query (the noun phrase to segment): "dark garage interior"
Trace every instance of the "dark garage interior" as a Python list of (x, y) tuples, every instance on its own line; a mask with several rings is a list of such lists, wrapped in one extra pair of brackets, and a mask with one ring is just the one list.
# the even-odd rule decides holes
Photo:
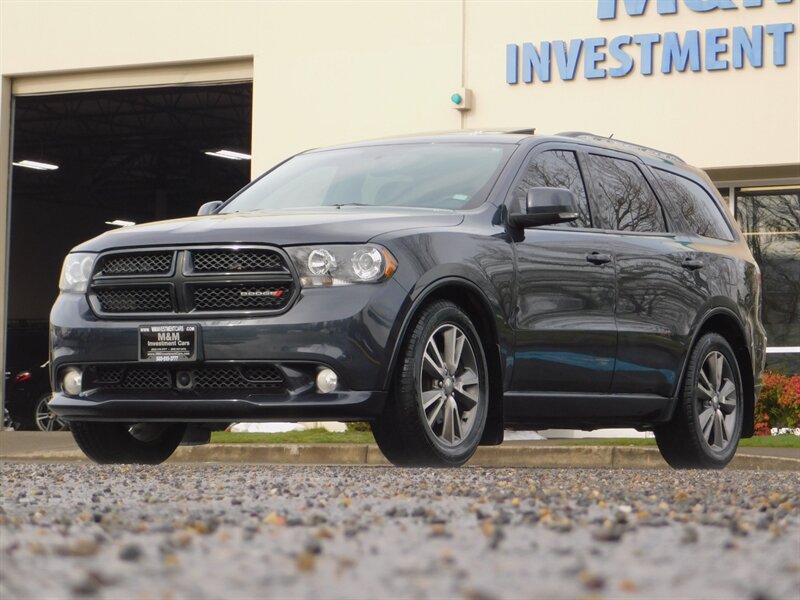
[[(118, 226), (107, 223), (118, 221), (137, 223), (193, 215), (203, 202), (226, 199), (250, 180), (250, 161), (245, 157), (226, 158), (205, 153), (226, 150), (247, 155), (251, 154), (252, 82), (218, 85), (197, 85), (18, 97), (14, 99), (10, 241), (6, 364), (9, 371), (43, 363), (47, 356), (47, 326), (49, 310), (57, 294), (60, 269), (64, 255), (78, 243)], [(59, 167), (27, 168), (16, 163), (31, 161)]]

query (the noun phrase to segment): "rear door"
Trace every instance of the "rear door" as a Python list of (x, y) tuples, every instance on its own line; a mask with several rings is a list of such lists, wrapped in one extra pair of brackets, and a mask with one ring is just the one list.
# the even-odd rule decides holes
[(611, 386), (611, 393), (655, 394), (661, 396), (670, 396), (679, 376), (692, 325), (704, 296), (693, 283), (692, 261), (697, 258), (684, 239), (677, 235), (667, 221), (646, 167), (637, 157), (611, 151), (592, 150), (587, 157), (593, 200), (598, 209), (598, 217), (607, 229), (615, 257), (617, 283), (616, 322), (618, 337), (615, 369)]
[(595, 227), (576, 147), (547, 144), (533, 149), (512, 189), (510, 202), (523, 207), (530, 187), (553, 187), (570, 189), (579, 201), (579, 219), (575, 222), (515, 232), (514, 248), (517, 278), (515, 324), (516, 349), (511, 391), (524, 392), (608, 392), (611, 383), (616, 349), (616, 329), (614, 319), (614, 264), (608, 236)]

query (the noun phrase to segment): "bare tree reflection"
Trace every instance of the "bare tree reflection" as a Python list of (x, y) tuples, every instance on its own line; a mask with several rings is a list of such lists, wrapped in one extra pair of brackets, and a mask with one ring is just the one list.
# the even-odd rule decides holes
[(614, 229), (626, 231), (657, 232), (666, 230), (658, 201), (640, 170), (633, 162), (594, 155), (591, 158), (591, 170), (597, 172), (596, 180), (599, 194), (601, 198), (601, 206), (609, 226)]
[(683, 177), (656, 169), (656, 176), (675, 209), (670, 211), (681, 231), (706, 237), (727, 240), (732, 240), (731, 233), (713, 199), (697, 184)]
[[(763, 293), (763, 310), (762, 317), (768, 336), (770, 346), (800, 346), (800, 190), (788, 190), (783, 194), (737, 194), (737, 218), (746, 236), (752, 252), (762, 271)], [(794, 372), (800, 371), (800, 356), (787, 354), (779, 355), (781, 367)]]

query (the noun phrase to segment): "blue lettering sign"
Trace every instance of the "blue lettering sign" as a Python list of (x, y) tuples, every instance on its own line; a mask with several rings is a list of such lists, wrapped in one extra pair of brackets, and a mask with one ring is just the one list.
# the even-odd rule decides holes
[(609, 47), (610, 54), (620, 63), (620, 66), (609, 69), (609, 75), (614, 78), (619, 77), (624, 77), (632, 71), (634, 66), (634, 62), (631, 56), (627, 54), (623, 47), (632, 44), (633, 38), (627, 35), (623, 35), (615, 37), (611, 41)]
[(585, 50), (584, 57), (584, 72), (587, 79), (606, 78), (606, 69), (597, 67), (598, 63), (605, 61), (606, 53), (598, 50), (606, 45), (606, 38), (587, 38), (584, 43)]
[(583, 44), (583, 40), (579, 39), (574, 39), (570, 41), (568, 50), (566, 43), (560, 40), (553, 42), (553, 51), (560, 77), (565, 81), (570, 81), (574, 79), (577, 69), (577, 67)]
[(765, 29), (768, 35), (773, 36), (773, 64), (776, 66), (786, 66), (786, 38), (788, 34), (794, 32), (794, 23), (784, 23), (780, 24), (767, 25)]
[(706, 12), (718, 9), (728, 10), (731, 9), (735, 9), (738, 7), (730, 0), (683, 0), (688, 8), (696, 12)]
[(732, 64), (735, 69), (741, 69), (744, 65), (744, 56), (746, 56), (748, 61), (753, 67), (760, 68), (763, 64), (764, 26), (754, 26), (752, 32), (752, 37), (748, 36), (747, 28), (738, 26), (733, 28), (732, 33)]
[[(583, 64), (583, 77), (587, 79), (619, 78), (627, 76), (637, 68), (641, 76), (651, 76), (658, 67), (663, 74), (703, 71), (714, 71), (745, 68), (747, 64), (754, 68), (764, 67), (767, 38), (772, 42), (772, 65), (783, 68), (787, 63), (788, 37), (796, 32), (797, 25), (794, 21), (775, 24), (716, 28), (678, 32), (652, 33), (614, 36), (610, 41), (605, 37), (525, 43), (517, 44), (506, 44), (506, 83), (513, 85), (519, 83), (520, 77), (524, 83), (547, 82), (551, 80), (554, 62), (562, 81), (572, 81), (578, 76), (579, 64)], [(620, 5), (630, 17), (642, 16), (652, 4), (660, 16), (678, 13), (678, 0), (597, 0), (597, 15), (600, 20), (616, 19)], [(763, 7), (763, 0), (681, 0), (685, 8), (697, 13), (706, 13), (717, 10), (747, 9)], [(795, 0), (773, 0), (778, 5), (791, 5)], [(606, 64), (609, 55), (619, 65)], [(656, 55), (659, 50), (660, 65), (655, 67)]]
[[(686, 7), (695, 12), (703, 13), (719, 9), (724, 10), (738, 9), (738, 5), (732, 0), (683, 0)], [(597, 9), (597, 17), (601, 20), (611, 20), (616, 19), (619, 0), (598, 0)], [(630, 17), (641, 16), (646, 12), (648, 0), (622, 0), (626, 12)], [(674, 14), (678, 12), (677, 5), (677, 0), (656, 0), (656, 8), (658, 15)], [(763, 0), (742, 0), (742, 7), (747, 8), (755, 8), (763, 6)], [(773, 0), (778, 4), (789, 4), (794, 0)]]
[[(598, 0), (598, 11), (597, 15), (599, 19), (604, 20), (615, 19), (617, 14), (617, 8), (618, 0)], [(649, 0), (624, 0), (625, 10), (629, 16), (642, 16), (644, 13)], [(677, 12), (677, 0), (657, 0), (657, 8), (658, 14), (673, 14)]]
[(532, 43), (524, 43), (522, 49), (522, 57), (523, 79), (524, 83), (532, 83), (534, 78), (534, 72), (542, 82), (546, 82), (550, 80), (550, 42), (541, 42), (541, 53)]
[(653, 74), (653, 49), (654, 45), (660, 42), (661, 38), (660, 34), (656, 33), (651, 34), (641, 34), (633, 36), (634, 43), (641, 46), (641, 56), (640, 61), (642, 74), (647, 76)]
[(691, 30), (686, 32), (683, 45), (681, 43), (679, 35), (674, 32), (668, 32), (664, 34), (664, 39), (662, 51), (662, 58), (661, 73), (670, 73), (674, 69), (679, 72), (684, 72), (688, 64), (691, 70), (696, 72), (701, 70), (700, 45), (700, 32), (696, 30)]
[(706, 69), (711, 71), (716, 70), (724, 70), (728, 68), (728, 61), (718, 59), (719, 55), (727, 51), (728, 45), (719, 40), (728, 36), (728, 32), (727, 28), (715, 28), (706, 30), (705, 41), (706, 48), (705, 53), (705, 61)]
[(518, 46), (515, 44), (507, 44), (506, 49), (506, 82), (509, 84), (518, 84), (518, 79), (519, 68), (518, 63)]

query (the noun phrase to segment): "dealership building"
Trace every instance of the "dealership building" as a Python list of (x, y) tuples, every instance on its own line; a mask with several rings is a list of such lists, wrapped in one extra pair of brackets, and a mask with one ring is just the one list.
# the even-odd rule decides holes
[(194, 214), (201, 203), (225, 198), (279, 160), (304, 149), (378, 137), (452, 130), (534, 129), (541, 134), (581, 130), (659, 148), (707, 171), (743, 230), (763, 271), (764, 319), (769, 338), (768, 365), (800, 373), (800, 0), (610, 0), (294, 2), (43, 2), (4, 0), (0, 9), (0, 362), (11, 370), (46, 361), (48, 311), (56, 295), (62, 257), (77, 243), (118, 226)]

